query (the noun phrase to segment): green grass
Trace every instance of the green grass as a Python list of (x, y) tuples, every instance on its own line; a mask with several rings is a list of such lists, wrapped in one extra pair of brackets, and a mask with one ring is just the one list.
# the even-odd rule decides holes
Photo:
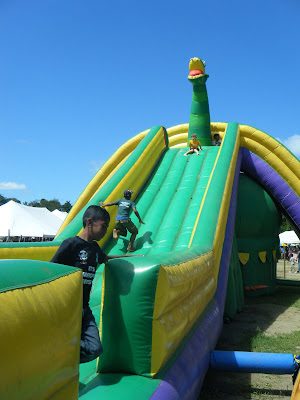
[[(248, 336), (243, 338), (242, 342), (238, 345), (240, 349), (246, 346), (251, 349), (248, 351), (259, 352), (284, 353), (300, 354), (299, 348), (300, 340), (300, 330), (294, 331), (289, 334), (276, 335), (272, 336), (266, 335), (257, 327), (256, 333), (251, 332)], [(300, 308), (300, 287), (295, 287), (279, 286), (274, 295), (258, 297), (249, 297), (245, 300), (247, 304), (270, 304), (279, 305), (287, 307), (293, 307)], [(296, 327), (300, 326), (299, 321), (295, 321)]]
[[(295, 331), (289, 334), (285, 334), (273, 336), (267, 336), (257, 328), (256, 335), (243, 339), (248, 345), (250, 341), (251, 351), (254, 352), (281, 353), (300, 354), (299, 348), (300, 338), (300, 331)], [(297, 323), (297, 321), (294, 322)]]
[[(292, 392), (287, 389), (274, 389), (274, 383), (275, 375), (270, 375), (270, 381), (268, 381), (267, 375), (264, 375), (263, 381), (241, 379), (238, 374), (228, 373), (222, 373), (222, 378), (216, 384), (213, 372), (211, 372), (206, 379), (202, 390), (198, 400), (222, 400), (225, 398), (235, 399), (276, 400), (283, 397), (290, 398)], [(265, 335), (261, 329), (257, 328), (256, 331), (252, 330), (241, 335), (240, 339), (232, 343), (225, 343), (232, 345), (235, 351), (249, 351), (256, 352), (300, 354), (300, 330), (294, 331), (288, 334), (274, 335), (273, 336)], [(279, 286), (275, 294), (269, 296), (255, 297), (245, 297), (245, 304), (249, 305), (264, 304), (273, 304), (275, 309), (277, 305), (282, 306), (287, 308), (292, 307), (300, 308), (300, 287), (295, 287)], [(296, 329), (300, 329), (299, 321), (294, 321)], [(268, 320), (268, 314), (265, 319)], [(255, 321), (255, 314), (253, 318)]]
[(274, 295), (257, 297), (247, 297), (246, 302), (248, 304), (272, 304), (285, 306), (289, 307), (291, 306), (295, 307), (300, 308), (300, 287), (283, 286), (279, 286)]

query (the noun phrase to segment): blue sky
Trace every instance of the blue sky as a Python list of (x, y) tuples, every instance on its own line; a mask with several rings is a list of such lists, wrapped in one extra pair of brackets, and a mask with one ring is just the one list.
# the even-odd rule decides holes
[(299, 104), (300, 82), (299, 76), (300, 54), (300, 39), (299, 28), (300, 4), (298, 0), (218, 0), (185, 2), (174, 0), (131, 1), (69, 0), (0, 0), (0, 73), (1, 77), (0, 90), (1, 169), (0, 194), (26, 201), (57, 198), (61, 203), (70, 200), (73, 204), (100, 167), (125, 141), (142, 131), (156, 125), (171, 126), (188, 122), (192, 95), (192, 86), (187, 79), (189, 58), (196, 56), (206, 60), (206, 71), (209, 75), (207, 86), (212, 121), (237, 122), (253, 126), (281, 140), (299, 157), (300, 153)]

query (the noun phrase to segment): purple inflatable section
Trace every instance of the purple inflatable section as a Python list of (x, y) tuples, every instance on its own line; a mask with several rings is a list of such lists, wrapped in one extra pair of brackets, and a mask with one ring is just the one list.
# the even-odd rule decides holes
[(281, 206), (287, 213), (294, 223), (300, 230), (300, 199), (298, 196), (283, 178), (270, 166), (267, 163), (247, 149), (242, 148), (242, 161), (241, 170), (247, 173), (252, 178), (259, 182), (266, 191), (274, 198), (278, 201)]
[(189, 400), (198, 398), (205, 375), (209, 366), (210, 352), (214, 349), (222, 329), (223, 321), (223, 314), (226, 295), (228, 271), (231, 252), (234, 229), (239, 175), (242, 155), (240, 150), (238, 157), (233, 185), (223, 248), (218, 281), (217, 294), (210, 308), (191, 338), (170, 368), (158, 387), (151, 397), (151, 400), (175, 400), (180, 399), (185, 400)]

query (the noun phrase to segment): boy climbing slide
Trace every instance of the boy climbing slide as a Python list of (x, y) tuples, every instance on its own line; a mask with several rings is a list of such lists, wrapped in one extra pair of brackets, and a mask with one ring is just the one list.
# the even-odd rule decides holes
[(103, 204), (103, 202), (100, 202), (100, 206), (104, 208), (108, 206), (118, 205), (118, 209), (116, 217), (116, 226), (113, 232), (113, 236), (116, 241), (119, 235), (123, 236), (127, 236), (127, 229), (131, 234), (129, 244), (127, 250), (131, 252), (134, 251), (133, 244), (138, 232), (138, 230), (134, 223), (133, 223), (129, 217), (129, 213), (132, 209), (141, 224), (144, 224), (136, 208), (135, 203), (131, 201), (131, 197), (133, 192), (132, 190), (125, 190), (123, 194), (125, 198), (117, 200), (114, 202)]

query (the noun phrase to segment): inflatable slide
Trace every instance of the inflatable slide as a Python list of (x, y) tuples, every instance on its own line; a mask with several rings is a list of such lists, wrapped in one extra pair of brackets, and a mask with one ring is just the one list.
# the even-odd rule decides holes
[[(189, 64), (189, 80), (194, 86), (189, 124), (179, 125), (166, 129), (160, 125), (137, 135), (121, 146), (99, 171), (76, 202), (53, 242), (37, 243), (7, 243), (0, 246), (0, 269), (1, 285), (0, 296), (8, 316), (1, 325), (1, 345), (12, 351), (6, 352), (10, 367), (0, 385), (0, 398), (18, 399), (21, 392), (24, 399), (52, 398), (57, 399), (138, 399), (197, 399), (209, 364), (210, 353), (214, 349), (222, 329), (229, 268), (232, 262), (238, 262), (239, 255), (234, 245), (235, 220), (239, 182), (241, 172), (260, 185), (286, 214), (296, 227), (300, 229), (300, 164), (297, 158), (278, 141), (265, 133), (252, 127), (235, 123), (215, 123), (210, 121), (206, 82), (205, 63), (195, 57)], [(144, 257), (114, 259), (98, 269), (93, 286), (90, 305), (98, 323), (104, 351), (98, 360), (78, 366), (81, 310), (78, 304), (81, 294), (81, 283), (76, 269), (48, 262), (64, 239), (80, 234), (82, 227), (82, 216), (88, 206), (120, 199), (125, 189), (134, 190), (133, 199), (145, 225), (138, 226), (139, 232), (134, 245), (136, 254)], [(109, 207), (111, 222), (106, 236), (99, 244), (107, 254), (121, 255), (127, 253), (128, 237), (119, 237), (117, 242), (111, 237), (117, 207)], [(204, 149), (198, 154), (184, 156), (192, 134), (196, 134)], [(215, 132), (221, 136), (221, 146), (212, 145)], [(277, 244), (275, 240), (270, 256), (276, 261)], [(2, 358), (1, 363), (4, 369), (8, 360)], [(132, 219), (138, 225), (134, 215)]]

